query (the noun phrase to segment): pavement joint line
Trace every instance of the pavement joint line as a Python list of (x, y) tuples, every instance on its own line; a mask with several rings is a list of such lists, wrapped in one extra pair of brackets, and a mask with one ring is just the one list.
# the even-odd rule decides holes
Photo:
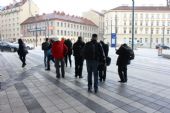
[[(124, 108), (122, 107), (127, 105), (132, 107), (130, 108), (133, 108), (135, 112), (136, 111), (139, 109), (134, 107), (130, 105), (129, 104), (131, 103), (127, 104), (129, 103), (125, 103), (124, 105), (120, 107), (121, 106), (117, 106), (117, 107), (122, 108)], [(101, 92), (99, 93), (101, 94), (97, 95), (96, 93), (96, 96), (101, 98), (104, 99), (105, 101), (109, 102), (109, 100), (106, 100), (103, 98), (101, 97), (103, 96), (98, 96), (104, 94), (102, 95), (107, 95)], [(75, 78), (69, 77), (68, 77), (63, 80), (66, 80), (70, 82), (69, 80), (71, 79), (69, 78), (73, 79)], [(81, 86), (80, 85), (78, 86), (75, 84), (71, 82), (72, 84), (76, 85), (76, 86), (84, 89), (84, 90), (86, 89)], [(50, 75), (50, 74), (46, 72), (48, 75), (55, 79), (55, 78)], [(151, 109), (156, 110), (150, 107), (148, 108)], [(53, 72), (49, 72), (53, 74), (55, 73)], [(123, 110), (127, 111), (126, 109)], [(77, 81), (78, 82), (80, 83), (81, 82)], [(113, 102), (112, 104), (114, 105)], [(63, 82), (62, 80), (61, 82)], [(114, 98), (113, 96), (112, 98)], [(141, 104), (140, 102), (139, 104)], [(69, 72), (69, 74), (70, 74), (70, 73)], [(81, 84), (82, 84), (83, 83), (81, 83)], [(119, 101), (120, 101), (120, 100), (119, 99)], [(134, 102), (135, 102), (135, 101), (134, 100)], [(124, 102), (123, 101), (123, 103), (124, 103)], [(141, 110), (141, 109), (140, 108), (140, 110)], [(128, 112), (129, 112), (130, 111), (128, 111)], [(143, 110), (143, 112), (144, 112), (144, 111)]]

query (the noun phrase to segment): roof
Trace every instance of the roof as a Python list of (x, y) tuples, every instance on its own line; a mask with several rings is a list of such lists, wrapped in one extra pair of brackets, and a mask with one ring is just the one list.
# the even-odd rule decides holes
[(2, 11), (14, 8), (21, 6), (24, 4), (26, 4), (24, 3), (28, 0), (22, 0), (21, 2), (17, 2), (13, 4), (8, 5), (2, 8)]
[[(166, 6), (135, 6), (135, 10), (138, 11), (170, 11), (170, 8)], [(113, 9), (110, 10), (132, 10), (132, 7), (130, 6), (121, 6), (117, 7)]]
[(96, 13), (101, 16), (103, 16), (105, 15), (95, 10), (91, 10), (91, 11)]
[(64, 12), (58, 12), (54, 11), (54, 13), (48, 14), (37, 15), (32, 17), (30, 17), (27, 19), (22, 23), (21, 24), (21, 25), (34, 23), (39, 22), (50, 20), (58, 20), (70, 22), (82, 24), (96, 26), (98, 26), (92, 22), (92, 21), (85, 18), (72, 15), (73, 16), (67, 15), (66, 16)]

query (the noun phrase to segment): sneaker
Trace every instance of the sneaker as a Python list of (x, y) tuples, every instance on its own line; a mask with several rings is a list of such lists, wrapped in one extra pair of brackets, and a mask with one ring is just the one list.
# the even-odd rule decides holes
[(97, 93), (98, 91), (98, 89), (95, 89), (94, 92)]
[(88, 92), (91, 93), (92, 93), (92, 89), (90, 88), (88, 88)]

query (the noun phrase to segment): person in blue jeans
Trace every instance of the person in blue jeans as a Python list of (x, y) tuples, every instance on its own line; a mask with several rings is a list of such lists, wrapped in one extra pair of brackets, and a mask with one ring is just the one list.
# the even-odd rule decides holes
[(88, 91), (91, 92), (92, 92), (92, 72), (94, 75), (94, 92), (97, 93), (98, 91), (98, 66), (99, 62), (100, 62), (104, 60), (104, 56), (103, 52), (104, 53), (102, 48), (100, 44), (97, 41), (97, 34), (93, 34), (92, 37), (91, 41), (86, 43), (83, 49), (83, 56), (86, 60), (87, 69), (88, 75)]

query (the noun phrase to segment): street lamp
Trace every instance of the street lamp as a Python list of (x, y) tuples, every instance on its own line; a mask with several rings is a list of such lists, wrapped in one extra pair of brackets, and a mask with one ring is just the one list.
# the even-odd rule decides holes
[(163, 25), (163, 36), (162, 41), (162, 45), (164, 45), (164, 41), (165, 35), (164, 37), (165, 33), (165, 25)]
[(153, 23), (151, 21), (151, 29), (150, 42), (150, 48), (152, 48), (152, 41), (153, 29)]
[(132, 0), (132, 50), (134, 50), (134, 0)]

